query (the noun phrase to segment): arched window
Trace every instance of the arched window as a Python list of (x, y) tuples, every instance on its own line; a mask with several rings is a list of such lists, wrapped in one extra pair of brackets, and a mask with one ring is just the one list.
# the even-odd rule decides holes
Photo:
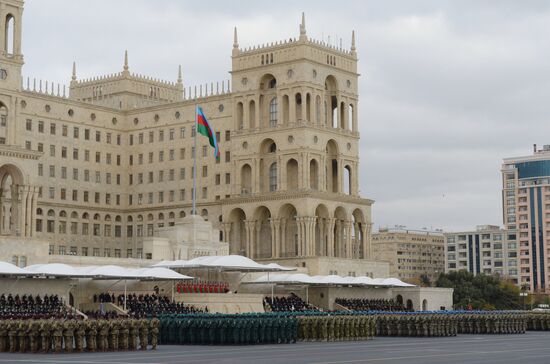
[(269, 106), (269, 123), (270, 127), (275, 127), (277, 124), (277, 98), (275, 97), (271, 99)]
[(169, 219), (175, 219), (175, 213), (174, 212), (170, 212), (169, 215)]
[(19, 259), (17, 255), (13, 255), (15, 256), (12, 256), (12, 264), (18, 266), (19, 263)]
[(270, 166), (269, 171), (269, 190), (270, 192), (278, 190), (277, 189), (277, 163), (274, 163)]
[(6, 17), (5, 30), (5, 52), (10, 55), (14, 53), (14, 36), (15, 22), (14, 17), (10, 14), (9, 13)]
[(185, 218), (186, 216), (186, 215), (185, 211), (181, 210), (179, 214), (180, 219), (181, 218)]

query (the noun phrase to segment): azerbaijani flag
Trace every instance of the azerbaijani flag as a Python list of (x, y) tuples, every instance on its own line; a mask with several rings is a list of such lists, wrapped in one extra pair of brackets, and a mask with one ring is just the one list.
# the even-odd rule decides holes
[(197, 106), (196, 114), (198, 119), (196, 120), (197, 126), (197, 132), (209, 138), (209, 142), (211, 146), (215, 149), (214, 154), (217, 160), (220, 158), (220, 153), (218, 144), (216, 138), (215, 133), (209, 123), (200, 106)]

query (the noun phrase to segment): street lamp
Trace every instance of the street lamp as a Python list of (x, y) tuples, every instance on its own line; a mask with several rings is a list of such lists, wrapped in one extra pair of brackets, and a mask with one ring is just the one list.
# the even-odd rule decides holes
[(522, 297), (522, 300), (523, 310), (525, 310), (525, 297), (528, 297), (527, 286), (525, 285), (523, 285), (519, 294), (520, 297)]

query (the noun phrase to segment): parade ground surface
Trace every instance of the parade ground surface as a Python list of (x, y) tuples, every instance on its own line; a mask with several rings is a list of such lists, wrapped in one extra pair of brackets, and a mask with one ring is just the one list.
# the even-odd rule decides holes
[(171, 345), (161, 346), (155, 351), (55, 354), (18, 354), (0, 353), (0, 363), (73, 363), (80, 364), (161, 363), (309, 363), (324, 364), (351, 363), (405, 363), (409, 364), (440, 363), (550, 363), (550, 332), (528, 332), (521, 335), (460, 335), (456, 337), (427, 338), (379, 337), (372, 341), (342, 342), (314, 342), (280, 345), (226, 346), (175, 346)]

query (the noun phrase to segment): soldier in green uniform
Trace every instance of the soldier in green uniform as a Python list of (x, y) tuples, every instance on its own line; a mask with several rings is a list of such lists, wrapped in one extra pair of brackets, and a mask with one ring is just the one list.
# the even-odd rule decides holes
[(142, 350), (146, 350), (148, 345), (148, 320), (143, 318), (139, 320), (139, 329), (140, 349)]
[(151, 341), (152, 349), (152, 350), (156, 350), (157, 346), (157, 345), (159, 330), (160, 321), (155, 317), (153, 317), (150, 322)]

